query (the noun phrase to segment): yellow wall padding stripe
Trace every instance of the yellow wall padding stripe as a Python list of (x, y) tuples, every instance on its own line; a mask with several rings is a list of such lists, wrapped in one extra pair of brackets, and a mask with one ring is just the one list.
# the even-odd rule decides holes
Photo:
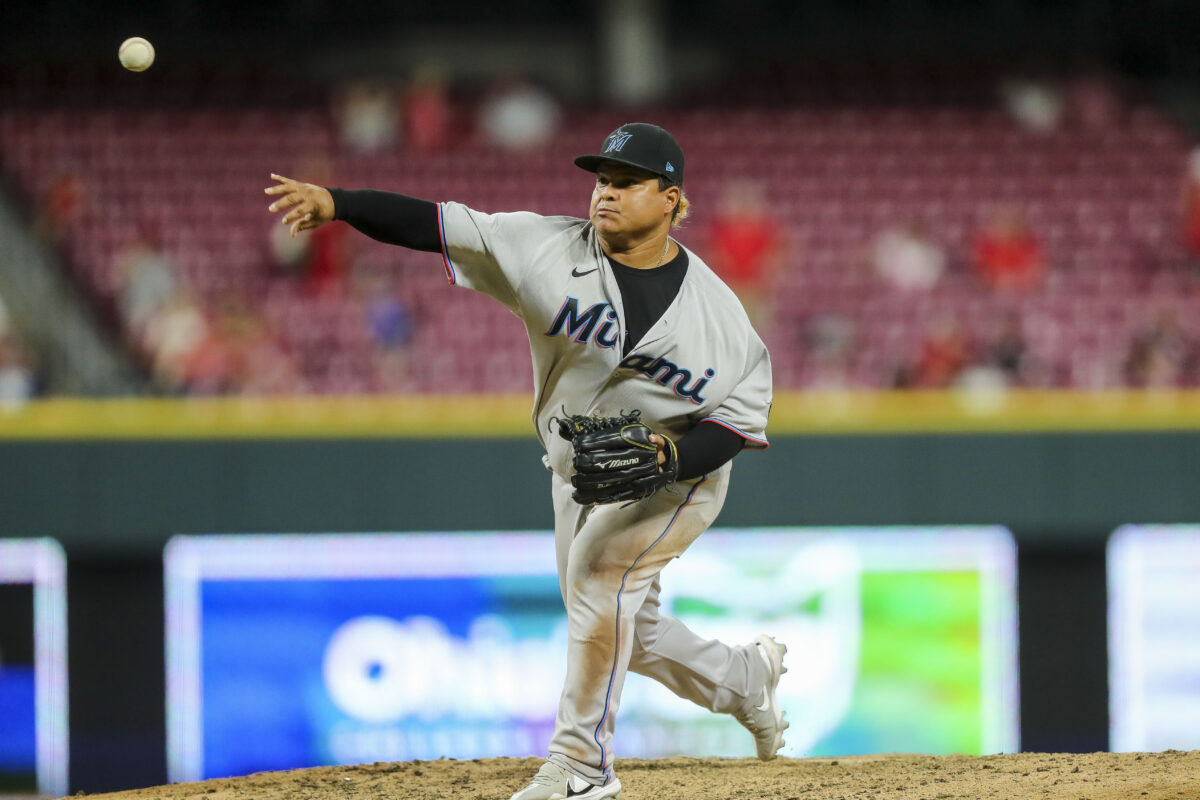
[[(533, 435), (530, 394), (498, 395), (152, 399), (46, 399), (18, 407), (0, 407), (0, 439), (17, 440), (127, 439), (524, 437)], [(776, 395), (767, 437), (822, 433), (838, 434), (1032, 432), (1200, 431), (1200, 391), (1119, 391), (1087, 392), (1043, 391), (975, 392), (787, 392)]]
[(807, 433), (872, 434), (876, 433), (1096, 432), (1147, 431), (1200, 431), (1200, 391), (1057, 391), (952, 390), (941, 391), (828, 392), (786, 393), (777, 397), (768, 434)]

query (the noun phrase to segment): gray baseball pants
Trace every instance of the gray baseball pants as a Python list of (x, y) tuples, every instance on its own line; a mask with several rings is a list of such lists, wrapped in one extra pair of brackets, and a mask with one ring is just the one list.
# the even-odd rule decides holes
[(597, 783), (610, 776), (613, 760), (611, 744), (623, 683), (628, 669), (655, 679), (678, 695), (716, 713), (728, 713), (738, 709), (762, 677), (750, 658), (752, 645), (731, 647), (719, 641), (702, 639), (677, 620), (660, 612), (659, 573), (674, 558), (679, 556), (715, 519), (725, 500), (729, 471), (728, 466), (708, 476), (628, 505), (581, 506), (572, 500), (572, 485), (554, 473), (553, 480), (557, 566), (568, 619), (567, 673), (549, 751), (551, 760)]

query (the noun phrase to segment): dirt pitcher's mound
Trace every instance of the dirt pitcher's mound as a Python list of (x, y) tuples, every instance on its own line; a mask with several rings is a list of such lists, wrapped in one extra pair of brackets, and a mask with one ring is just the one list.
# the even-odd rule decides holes
[[(898, 755), (832, 758), (780, 759), (767, 763), (749, 760), (675, 758), (649, 761), (619, 760), (616, 768), (624, 786), (623, 800), (859, 800), (866, 797), (887, 800), (1192, 800), (1200, 797), (1200, 752), (1171, 751), (1149, 754), (1024, 754), (981, 757)], [(144, 789), (98, 796), (122, 800), (504, 800), (527, 783), (542, 762), (533, 758), (387, 763), (349, 767), (307, 769)]]

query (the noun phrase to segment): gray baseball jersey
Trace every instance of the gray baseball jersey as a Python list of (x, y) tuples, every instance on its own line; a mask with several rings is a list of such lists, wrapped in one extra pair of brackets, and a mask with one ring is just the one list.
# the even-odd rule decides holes
[(495, 297), (526, 323), (536, 384), (533, 419), (552, 473), (557, 560), (569, 631), (567, 674), (549, 758), (598, 783), (613, 780), (611, 742), (617, 708), (627, 668), (651, 676), (680, 695), (713, 711), (734, 712), (765, 679), (751, 646), (734, 647), (703, 639), (658, 609), (659, 572), (711, 524), (724, 502), (731, 463), (707, 475), (680, 483), (634, 504), (584, 507), (571, 500), (571, 446), (559, 436), (553, 418), (566, 414), (614, 415), (639, 408), (647, 426), (677, 440), (702, 421), (713, 421), (743, 436), (749, 448), (763, 449), (772, 388), (769, 355), (733, 292), (693, 252), (677, 297), (639, 343), (624, 356), (623, 303), (615, 277), (589, 221), (570, 217), (546, 217), (527, 212), (483, 214), (456, 203), (441, 203), (439, 219), (447, 280)]
[(623, 357), (622, 303), (616, 280), (589, 221), (570, 217), (545, 217), (528, 212), (483, 214), (456, 203), (442, 203), (439, 210), (447, 279), (452, 283), (478, 290), (499, 300), (524, 321), (529, 335), (536, 386), (533, 416), (538, 435), (548, 451), (552, 470), (569, 476), (569, 445), (554, 434), (550, 422), (555, 415), (599, 413), (607, 415), (638, 408), (646, 425), (677, 439), (703, 420), (710, 420), (741, 434), (750, 448), (766, 448), (765, 428), (772, 399), (771, 368), (767, 350), (751, 326), (737, 296), (690, 250), (689, 266), (677, 298), (630, 353)]

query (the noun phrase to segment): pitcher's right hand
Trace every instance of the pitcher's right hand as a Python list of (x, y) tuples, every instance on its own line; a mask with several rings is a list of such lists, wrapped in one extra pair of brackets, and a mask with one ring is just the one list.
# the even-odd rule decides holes
[(269, 212), (287, 211), (280, 222), (285, 225), (290, 225), (290, 231), (293, 238), (298, 232), (313, 229), (334, 218), (334, 201), (329, 191), (323, 187), (298, 181), (272, 173), (271, 178), (278, 183), (265, 189), (266, 194), (279, 196), (268, 208)]

